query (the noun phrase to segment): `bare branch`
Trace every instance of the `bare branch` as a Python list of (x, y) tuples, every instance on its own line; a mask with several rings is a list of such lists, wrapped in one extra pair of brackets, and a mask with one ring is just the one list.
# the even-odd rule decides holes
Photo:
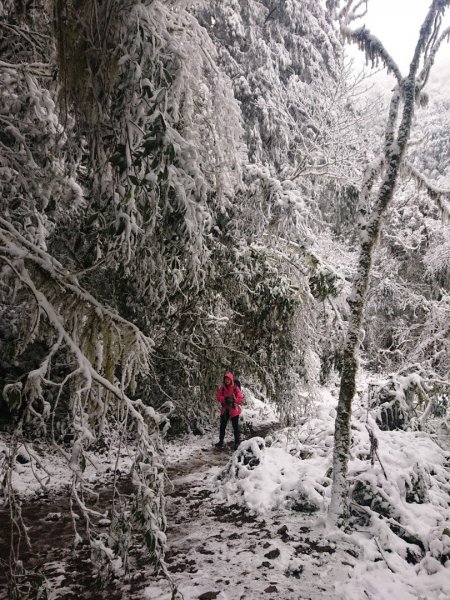
[(368, 4), (368, 0), (360, 0), (354, 7), (350, 9), (352, 3), (349, 3), (349, 9), (347, 12), (346, 23), (349, 23), (353, 21), (363, 17), (367, 14)]
[(381, 467), (383, 473), (386, 480), (388, 480), (387, 474), (381, 461), (378, 451), (378, 440), (375, 435), (374, 431), (370, 427), (366, 425), (367, 430), (369, 435), (370, 444), (371, 448), (371, 464), (374, 465), (374, 460), (375, 455)]

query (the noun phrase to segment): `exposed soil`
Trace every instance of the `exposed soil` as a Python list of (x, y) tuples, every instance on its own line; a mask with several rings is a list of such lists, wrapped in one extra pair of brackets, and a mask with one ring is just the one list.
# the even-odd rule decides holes
[[(58, 495), (42, 494), (22, 503), (22, 516), (31, 544), (30, 550), (22, 537), (18, 542), (15, 530), (15, 550), (19, 549), (20, 558), (27, 572), (26, 578), (38, 587), (42, 575), (50, 581), (52, 588), (60, 589), (64, 598), (107, 598), (111, 600), (142, 597), (142, 590), (149, 575), (145, 552), (137, 539), (130, 561), (135, 567), (133, 576), (124, 581), (111, 580), (106, 589), (100, 589), (90, 561), (90, 548), (86, 545), (74, 549), (74, 532), (70, 512), (70, 495), (66, 492)], [(221, 451), (208, 446), (203, 448), (199, 454), (168, 468), (168, 478), (174, 483), (171, 491), (169, 483), (166, 508), (168, 525), (167, 533), (169, 550), (166, 555), (168, 570), (174, 575), (182, 571), (195, 572), (196, 566), (177, 545), (178, 529), (183, 523), (187, 512), (190, 523), (195, 522), (208, 502), (211, 491), (206, 489), (196, 489), (196, 485), (177, 482), (189, 476), (201, 474), (211, 468), (225, 465), (232, 453), (229, 447)], [(0, 598), (7, 598), (8, 576), (10, 561), (11, 523), (8, 509), (0, 509)], [(219, 526), (231, 522), (239, 524), (255, 522), (254, 518), (238, 507), (222, 507), (211, 504), (210, 515), (216, 522), (220, 537), (223, 533)], [(95, 489), (99, 498), (88, 500), (86, 504), (105, 514), (110, 505), (112, 496), (112, 484)], [(132, 486), (130, 479), (126, 477), (119, 480), (119, 493), (129, 494)], [(267, 434), (271, 428), (266, 428), (254, 432), (250, 437)], [(199, 551), (205, 558), (213, 553), (203, 548)], [(77, 523), (81, 534), (83, 525), (80, 518)], [(99, 520), (94, 518), (94, 525)]]
[[(20, 560), (27, 571), (26, 578), (38, 586), (43, 576), (51, 581), (59, 580), (57, 585), (65, 588), (64, 598), (90, 597), (93, 591), (96, 598), (104, 597), (99, 593), (97, 578), (92, 572), (89, 546), (83, 544), (74, 551), (74, 529), (70, 513), (70, 497), (68, 493), (60, 494), (41, 495), (30, 501), (24, 502), (21, 509), (23, 521), (27, 529), (31, 547), (27, 545), (23, 536), (18, 539), (16, 527), (13, 529), (16, 553), (19, 551)], [(9, 585), (7, 579), (11, 557), (10, 553), (12, 532), (10, 516), (6, 509), (1, 509), (0, 514), (0, 521), (2, 525), (0, 536), (0, 560), (3, 567), (0, 571), (0, 598), (7, 597), (2, 591)], [(86, 504), (100, 513), (106, 513), (111, 503), (112, 495), (112, 486), (97, 487), (98, 499), (87, 500)], [(127, 494), (131, 489), (131, 481), (126, 477), (117, 482), (120, 493)], [(120, 593), (114, 594), (109, 589), (106, 597), (113, 599), (122, 597)], [(77, 526), (83, 535), (83, 524), (78, 514)], [(93, 518), (93, 524), (97, 525), (101, 518)]]
[[(165, 558), (168, 575), (188, 600), (205, 600), (219, 598), (246, 600), (308, 600), (331, 600), (334, 596), (333, 571), (340, 574), (352, 568), (352, 559), (347, 553), (344, 560), (335, 558), (335, 546), (316, 536), (308, 524), (310, 516), (291, 511), (272, 512), (264, 518), (258, 517), (237, 504), (228, 504), (216, 496), (222, 482), (216, 477), (233, 454), (229, 446), (219, 452), (206, 437), (203, 443), (197, 443), (195, 453), (184, 460), (170, 464), (168, 470), (169, 482), (166, 497), (167, 533), (167, 550)], [(31, 574), (40, 572), (49, 581), (53, 598), (75, 599), (122, 600), (130, 599), (171, 600), (172, 589), (167, 578), (151, 571), (145, 551), (138, 537), (130, 555), (133, 575), (110, 580), (106, 588), (100, 589), (90, 558), (90, 548), (86, 545), (73, 549), (74, 534), (69, 509), (69, 497), (67, 493), (59, 496), (42, 496), (22, 505), (22, 514), (33, 548), (29, 550), (21, 543), (21, 559), (28, 572), (27, 577), (38, 586), (41, 580)], [(2, 527), (0, 541), (0, 557), (7, 568), (9, 560), (10, 524), (7, 510), (0, 510)], [(105, 513), (111, 502), (112, 488), (111, 484), (97, 488), (98, 499), (92, 506)], [(7, 569), (0, 568), (0, 598), (7, 598)], [(125, 477), (119, 481), (120, 494), (129, 494), (132, 488), (131, 480)], [(266, 436), (272, 428), (254, 431), (252, 436)], [(27, 597), (37, 597), (33, 592)]]

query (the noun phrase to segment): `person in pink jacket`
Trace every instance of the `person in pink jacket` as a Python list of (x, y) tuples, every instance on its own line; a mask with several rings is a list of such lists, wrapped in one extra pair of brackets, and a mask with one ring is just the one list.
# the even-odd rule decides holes
[(216, 400), (221, 406), (220, 429), (220, 434), (219, 441), (215, 446), (222, 449), (225, 436), (226, 427), (229, 419), (231, 419), (234, 435), (234, 447), (236, 450), (240, 443), (239, 416), (242, 411), (241, 407), (243, 400), (242, 390), (234, 383), (234, 375), (230, 372), (225, 372), (223, 383), (219, 388), (216, 395)]

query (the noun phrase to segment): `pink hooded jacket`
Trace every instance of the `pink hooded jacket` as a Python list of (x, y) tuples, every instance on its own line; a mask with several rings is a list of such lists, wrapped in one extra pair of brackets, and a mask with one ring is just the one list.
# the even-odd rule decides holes
[[(231, 380), (231, 384), (227, 387), (224, 383), (219, 387), (216, 396), (216, 400), (220, 403), (221, 407), (221, 415), (225, 414), (225, 411), (228, 410), (230, 417), (234, 417), (240, 415), (242, 411), (241, 406), (243, 399), (242, 390), (241, 392), (240, 388), (234, 385), (234, 375), (228, 371), (224, 376), (224, 380), (227, 376)], [(225, 399), (231, 395), (234, 399), (235, 406), (231, 407), (227, 407), (225, 404)]]

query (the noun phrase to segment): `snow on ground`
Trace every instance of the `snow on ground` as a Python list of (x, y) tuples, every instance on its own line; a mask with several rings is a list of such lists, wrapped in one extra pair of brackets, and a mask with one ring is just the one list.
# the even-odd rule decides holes
[[(53, 493), (59, 493), (70, 486), (73, 474), (66, 459), (62, 454), (58, 454), (52, 446), (36, 443), (37, 444), (28, 443), (19, 447), (18, 456), (12, 474), (12, 485), (16, 492), (24, 498), (31, 497), (49, 491)], [(86, 467), (82, 475), (86, 482), (98, 484), (110, 481), (115, 470), (119, 475), (129, 473), (133, 459), (132, 450), (123, 449), (116, 458), (117, 448), (110, 448), (102, 453), (94, 452), (86, 452)], [(9, 452), (9, 438), (3, 434), (0, 438), (0, 469), (3, 460), (8, 460)]]
[[(299, 514), (292, 510), (269, 509), (262, 515), (234, 502), (221, 499), (221, 467), (216, 466), (175, 480), (173, 493), (168, 497), (168, 552), (166, 558), (169, 570), (185, 600), (216, 598), (220, 600), (232, 600), (239, 598), (249, 600), (265, 598), (272, 600), (320, 598), (324, 600), (335, 598), (334, 581), (346, 581), (347, 572), (354, 562), (354, 544), (344, 542), (339, 545), (330, 542), (323, 536), (324, 526), (314, 517)], [(150, 600), (170, 600), (170, 589), (166, 581), (162, 578), (146, 585), (144, 597)], [(212, 451), (214, 457), (225, 455), (205, 447), (204, 458), (206, 467)]]
[[(169, 514), (175, 515), (168, 533), (169, 546), (168, 561), (169, 569), (186, 600), (216, 598), (221, 600), (269, 598), (286, 599), (394, 600), (448, 600), (450, 596), (450, 454), (438, 446), (423, 432), (381, 431), (363, 408), (356, 407), (352, 424), (352, 454), (349, 466), (351, 501), (351, 527), (346, 531), (331, 531), (325, 527), (325, 516), (330, 496), (335, 399), (325, 390), (315, 416), (302, 426), (275, 431), (265, 439), (256, 437), (243, 442), (224, 467), (208, 467), (209, 446), (197, 441), (196, 452), (203, 452), (203, 469), (174, 480), (174, 492), (169, 501)], [(157, 600), (169, 599), (167, 584), (160, 581), (146, 587), (145, 597)], [(368, 426), (378, 439), (378, 455), (371, 464)]]
[[(323, 517), (300, 512), (305, 506), (305, 497), (309, 493), (320, 499), (312, 482), (323, 465), (314, 460), (308, 463), (308, 478), (303, 470), (305, 463), (297, 456), (290, 454), (286, 447), (265, 447), (264, 438), (255, 437), (242, 443), (240, 449), (229, 457), (226, 453), (216, 452), (211, 448), (214, 438), (191, 438), (191, 449), (182, 451), (178, 441), (168, 450), (169, 472), (173, 474), (174, 488), (167, 500), (168, 524), (168, 568), (185, 600), (216, 598), (223, 600), (266, 598), (272, 600), (336, 598), (336, 583), (344, 584), (355, 561), (355, 544), (346, 540), (331, 542), (327, 539)], [(257, 398), (251, 398), (252, 412), (247, 417), (253, 426), (250, 430), (255, 433), (276, 420), (275, 412)], [(168, 583), (162, 578), (145, 587), (145, 598), (153, 600), (169, 600), (171, 592)], [(317, 435), (323, 435), (327, 442), (328, 425), (324, 428), (318, 421), (313, 424)], [(291, 439), (293, 435), (286, 430), (284, 434), (273, 433), (268, 442), (284, 438)], [(196, 464), (194, 471), (186, 461), (187, 453)], [(252, 464), (242, 464), (247, 453)], [(239, 467), (239, 476), (229, 477)], [(308, 428), (303, 437), (308, 440)], [(257, 468), (258, 456), (262, 464)], [(321, 473), (318, 481), (324, 480)]]
[[(206, 436), (178, 438), (166, 445), (169, 477), (167, 504), (168, 531), (167, 569), (185, 600), (257, 600), (328, 600), (449, 600), (450, 593), (450, 454), (436, 445), (428, 435), (420, 432), (380, 431), (365, 409), (355, 408), (352, 426), (352, 454), (349, 466), (351, 501), (350, 527), (345, 531), (327, 529), (325, 516), (330, 496), (335, 399), (324, 390), (315, 415), (299, 427), (276, 430), (276, 415), (271, 407), (247, 392), (246, 438), (236, 453), (215, 451), (217, 431)], [(172, 592), (166, 578), (154, 578), (143, 566), (134, 587), (117, 581), (115, 589), (122, 599), (170, 600)], [(51, 486), (65, 485), (71, 477), (60, 457), (45, 457), (36, 446), (36, 451), (44, 462), (42, 471), (51, 470)], [(14, 482), (18, 489), (30, 493), (38, 486), (32, 476), (30, 463), (18, 464)], [(93, 457), (86, 470), (86, 478), (111, 477), (109, 457)], [(378, 453), (371, 465), (368, 426), (378, 439)], [(129, 453), (123, 452), (117, 468), (127, 471), (130, 465)], [(231, 442), (232, 434), (229, 426), (226, 439)], [(59, 586), (68, 585), (61, 579)], [(267, 435), (269, 424), (273, 430)]]

